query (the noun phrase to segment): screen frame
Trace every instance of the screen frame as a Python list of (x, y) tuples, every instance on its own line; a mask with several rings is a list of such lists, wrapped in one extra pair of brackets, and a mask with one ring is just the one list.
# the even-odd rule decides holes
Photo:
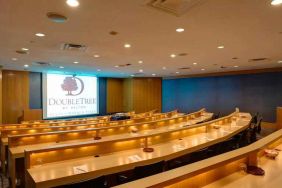
[[(42, 80), (41, 84), (42, 100), (41, 98), (42, 104), (42, 119), (45, 120), (65, 119), (77, 118), (90, 117), (97, 116), (100, 114), (100, 110), (99, 99), (100, 98), (99, 85), (100, 84), (99, 77), (93, 75), (89, 75), (79, 74), (81, 75), (74, 74), (56, 73), (42, 73)], [(97, 113), (91, 114), (86, 114), (71, 116), (65, 116), (51, 117), (47, 117), (47, 74), (53, 74), (71, 76), (75, 75), (78, 76), (82, 76), (95, 77), (97, 80), (96, 88), (97, 92)]]

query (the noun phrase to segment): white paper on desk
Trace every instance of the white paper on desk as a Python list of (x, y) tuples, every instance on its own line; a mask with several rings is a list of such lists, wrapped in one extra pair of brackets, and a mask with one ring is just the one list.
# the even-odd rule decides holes
[(73, 167), (74, 174), (78, 174), (85, 173), (89, 171), (87, 166), (85, 165), (79, 165), (81, 166), (77, 166)]
[(129, 156), (128, 159), (132, 162), (142, 161), (141, 160), (143, 159), (138, 155), (131, 155), (133, 156)]

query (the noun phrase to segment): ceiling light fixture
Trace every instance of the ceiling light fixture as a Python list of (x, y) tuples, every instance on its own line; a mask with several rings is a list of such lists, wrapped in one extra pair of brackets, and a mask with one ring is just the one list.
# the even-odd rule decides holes
[(39, 37), (44, 37), (46, 35), (42, 33), (36, 33), (35, 35)]
[(278, 61), (279, 65), (280, 64), (282, 63), (282, 60)]
[(17, 61), (19, 59), (15, 58), (12, 58), (12, 61)]
[(126, 48), (130, 48), (132, 46), (129, 44), (124, 44), (125, 49)]
[(138, 71), (141, 73), (144, 71), (141, 69)]
[(184, 28), (178, 28), (177, 27), (176, 32), (182, 33), (180, 32), (184, 32)]
[(176, 74), (179, 74), (181, 72), (176, 72)]
[(234, 68), (238, 68), (240, 66), (235, 65)]
[(193, 65), (197, 65), (196, 61), (195, 63), (194, 61)]
[(80, 63), (76, 61), (72, 63), (77, 64)]
[(277, 6), (278, 5), (282, 4), (282, 0), (272, 0), (271, 5)]
[(26, 48), (22, 48), (23, 51), (28, 51), (30, 49)]
[(141, 60), (139, 60), (138, 63), (141, 64), (144, 62)]
[(99, 58), (101, 56), (97, 54), (94, 55), (95, 58)]
[(66, 3), (71, 7), (78, 7), (79, 5), (79, 1), (77, 0), (67, 0)]
[(216, 48), (221, 49), (225, 48), (223, 47), (225, 46), (219, 46)]
[(162, 67), (163, 70), (166, 70), (166, 67)]
[(205, 71), (205, 69), (201, 69), (201, 71)]
[(171, 54), (170, 56), (171, 58), (175, 58), (177, 56), (175, 54)]
[(30, 66), (27, 64), (25, 64), (24, 67), (28, 68)]

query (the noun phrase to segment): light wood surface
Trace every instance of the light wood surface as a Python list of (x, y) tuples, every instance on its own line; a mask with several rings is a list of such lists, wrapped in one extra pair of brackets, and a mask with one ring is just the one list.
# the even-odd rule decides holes
[[(79, 130), (93, 128), (98, 128), (94, 131), (98, 134), (98, 131), (103, 130), (105, 130), (100, 127), (108, 126), (106, 127), (111, 127), (119, 130), (121, 131), (123, 130), (118, 128), (119, 124), (120, 125), (125, 127), (135, 122), (139, 122), (137, 123), (132, 125), (139, 125), (146, 121), (153, 122), (157, 122), (164, 119), (166, 123), (166, 121), (174, 120), (182, 117), (184, 115), (179, 113), (179, 117), (177, 111), (172, 111), (167, 113), (161, 114), (153, 114), (152, 116), (146, 117), (148, 113), (143, 113), (144, 117), (138, 117), (134, 119), (127, 120), (123, 120), (103, 123), (85, 124), (79, 124), (63, 126), (40, 127), (30, 128), (11, 129), (7, 129), (1, 130), (1, 149), (1, 161), (3, 165), (7, 159), (6, 149), (7, 145), (7, 136), (17, 135), (24, 134), (30, 134), (52, 132), (64, 131), (75, 130)], [(5, 166), (3, 166), (3, 171), (6, 171)], [(109, 134), (113, 131), (109, 130), (108, 133)], [(196, 113), (201, 113), (201, 111), (200, 111)], [(102, 131), (102, 135), (104, 134), (103, 131)], [(152, 113), (150, 112), (149, 112), (150, 115)], [(66, 123), (61, 123), (64, 124)], [(40, 125), (42, 124), (37, 124)]]
[(277, 107), (276, 114), (276, 119), (277, 129), (282, 129), (282, 107)]
[[(106, 153), (97, 158), (93, 157), (93, 155), (54, 162), (49, 161), (45, 159), (52, 156), (56, 156), (56, 152), (60, 152), (57, 148), (40, 150), (32, 151), (26, 151), (26, 164), (29, 169), (28, 170), (29, 175), (26, 177), (31, 177), (32, 181), (28, 183), (34, 182), (37, 187), (47, 187), (81, 181), (87, 179), (92, 179), (103, 174), (108, 174), (134, 168), (134, 166), (144, 165), (163, 160), (167, 160), (208, 146), (226, 139), (243, 130), (247, 127), (251, 118), (249, 114), (245, 114), (243, 118), (239, 118), (238, 121), (231, 123), (222, 119), (215, 121), (210, 124), (205, 123), (185, 128), (188, 129), (193, 129), (208, 125), (220, 124), (221, 128), (219, 129), (212, 129), (207, 132), (194, 133), (184, 137), (180, 136), (182, 140), (175, 139), (168, 141), (164, 138), (165, 142), (159, 142), (149, 146), (154, 148), (155, 151), (151, 153), (144, 153), (141, 148), (132, 149), (111, 153)], [(80, 165), (87, 165), (88, 173), (78, 174), (74, 174), (73, 168)], [(135, 155), (139, 156), (140, 160), (136, 161), (132, 161), (128, 158)], [(173, 131), (167, 131), (173, 134), (177, 134), (182, 130), (178, 129)], [(162, 138), (162, 133), (149, 135), (152, 137), (159, 136)], [(69, 147), (65, 147), (65, 149), (75, 149)], [(90, 147), (82, 147), (86, 150)], [(71, 152), (71, 150), (65, 150), (65, 152)], [(122, 147), (121, 144), (115, 147)], [(229, 119), (234, 116), (232, 115)]]
[[(13, 184), (14, 184), (16, 175), (15, 166), (16, 168), (16, 158), (24, 158), (24, 150), (34, 150), (52, 146), (57, 146), (82, 142), (92, 141), (95, 136), (96, 129), (87, 129), (89, 130), (69, 131), (64, 131), (45, 133), (24, 135), (12, 136), (9, 137), (9, 175)], [(151, 126), (147, 122), (145, 127), (143, 123), (138, 126), (138, 133), (131, 133), (130, 130), (131, 125), (127, 125), (128, 129), (123, 125), (124, 129), (120, 130), (119, 128), (115, 130), (115, 127), (104, 129), (104, 133), (101, 133), (102, 139), (96, 142), (104, 142), (118, 139), (131, 138), (132, 136), (143, 135), (165, 132), (169, 130), (182, 127), (186, 125), (191, 125), (211, 119), (213, 114), (205, 112), (204, 114), (202, 110), (195, 113), (189, 114), (194, 117), (187, 121), (178, 123), (174, 123), (172, 120), (172, 124), (163, 124)], [(195, 116), (198, 112), (202, 116)], [(104, 136), (106, 132), (109, 136)], [(110, 130), (112, 131), (105, 131)]]
[(13, 71), (3, 70), (2, 74), (3, 78), (2, 87), (3, 94), (2, 92), (3, 106), (3, 123), (18, 123), (22, 120), (23, 116), (23, 110), (29, 108), (29, 72), (21, 71)]
[[(229, 188), (237, 188), (241, 187), (246, 188), (277, 188), (281, 187), (282, 183), (282, 157), (281, 152), (275, 160), (272, 160), (265, 157), (260, 158), (259, 161), (259, 166), (263, 169), (264, 169), (266, 173), (263, 177), (247, 174), (241, 171), (238, 171), (228, 176), (214, 182), (204, 187), (205, 188), (222, 188), (220, 187)], [(280, 146), (274, 147), (280, 150), (282, 150), (282, 144), (278, 145)]]
[(42, 109), (24, 109), (23, 112), (23, 121), (39, 120), (40, 120), (44, 119), (42, 117), (42, 113), (43, 115)]
[(115, 78), (107, 78), (107, 113), (120, 112), (126, 111), (123, 108), (123, 79)]
[[(275, 142), (281, 143), (282, 130), (280, 130), (252, 144), (242, 148), (235, 150), (204, 160), (194, 163), (175, 169), (145, 178), (128, 183), (114, 187), (117, 188), (126, 188), (130, 187), (139, 188), (147, 188), (174, 187), (178, 188), (182, 184), (183, 186), (183, 181), (189, 181), (189, 178), (195, 177), (195, 175), (204, 173), (211, 170), (238, 160), (243, 158), (248, 157), (248, 155), (253, 153), (257, 153), (263, 149), (268, 147)], [(245, 184), (235, 184), (239, 187), (244, 187)], [(258, 183), (256, 187), (261, 188)], [(265, 179), (262, 177), (256, 177), (261, 179)], [(199, 185), (194, 185), (195, 187), (199, 187)], [(232, 179), (235, 181), (238, 179)], [(250, 188), (247, 185), (246, 188)], [(265, 172), (268, 173), (268, 171)], [(203, 176), (200, 177), (203, 178)]]

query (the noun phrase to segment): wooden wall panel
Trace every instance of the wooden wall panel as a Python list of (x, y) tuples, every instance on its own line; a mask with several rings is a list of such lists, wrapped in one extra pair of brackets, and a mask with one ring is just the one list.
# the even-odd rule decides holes
[(2, 114), (2, 108), (3, 110), (2, 105), (3, 107), (2, 102), (2, 65), (0, 68), (0, 123), (1, 125), (3, 121)]
[(127, 112), (135, 110), (133, 108), (133, 104), (132, 87), (132, 79), (124, 79), (123, 84), (123, 109), (126, 113)]
[(3, 70), (2, 75), (3, 79), (2, 82), (2, 93), (3, 109), (2, 113), (3, 119), (3, 123), (17, 123), (21, 121), (23, 117), (23, 110), (29, 108), (29, 72), (19, 71), (13, 71)]
[(124, 111), (123, 110), (123, 79), (108, 78), (107, 81), (107, 113), (120, 112)]
[(155, 109), (159, 109), (157, 110), (161, 111), (162, 86), (162, 82), (161, 78), (133, 78), (132, 88), (133, 102), (133, 108), (136, 112), (137, 113), (143, 112)]

